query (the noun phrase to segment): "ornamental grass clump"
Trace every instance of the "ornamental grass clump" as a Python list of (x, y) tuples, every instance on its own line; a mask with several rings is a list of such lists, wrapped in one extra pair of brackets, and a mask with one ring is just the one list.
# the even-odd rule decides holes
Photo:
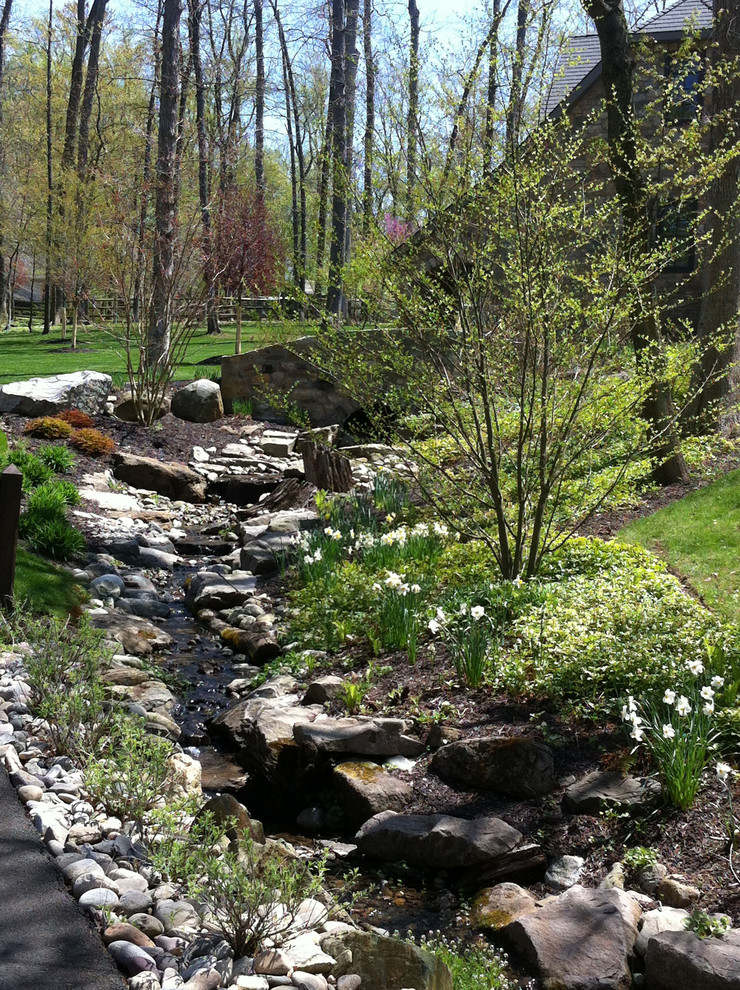
[(470, 688), (475, 689), (482, 683), (487, 670), (498, 656), (501, 638), (497, 629), (481, 604), (470, 607), (463, 603), (455, 615), (448, 615), (443, 609), (438, 608), (434, 617), (429, 621), (428, 626), (433, 635), (441, 634), (453, 661), (458, 678)]
[(664, 794), (673, 806), (685, 811), (694, 803), (702, 775), (715, 753), (720, 734), (714, 720), (716, 695), (724, 687), (724, 677), (715, 674), (703, 685), (699, 680), (705, 672), (703, 661), (695, 660), (686, 665), (693, 680), (682, 687), (666, 688), (660, 702), (645, 701), (639, 704), (630, 694), (621, 711), (622, 718), (630, 727), (630, 738), (639, 744), (644, 742), (657, 766)]

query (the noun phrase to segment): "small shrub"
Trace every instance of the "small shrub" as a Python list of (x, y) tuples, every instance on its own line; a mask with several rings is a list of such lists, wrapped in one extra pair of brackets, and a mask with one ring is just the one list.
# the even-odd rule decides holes
[(319, 893), (325, 870), (325, 857), (313, 863), (296, 859), (276, 847), (257, 844), (248, 835), (240, 835), (237, 850), (228, 840), (236, 825), (234, 821), (216, 822), (212, 813), (197, 816), (188, 835), (162, 835), (152, 853), (153, 864), (158, 871), (184, 885), (188, 897), (204, 902), (209, 909), (204, 921), (206, 927), (217, 933), (231, 945), (237, 957), (253, 955), (267, 939), (277, 945), (296, 933), (296, 918), (301, 900)]
[(83, 453), (92, 457), (104, 456), (113, 452), (115, 448), (115, 441), (110, 437), (98, 430), (87, 428), (83, 428), (74, 431), (70, 440), (71, 444)]
[(404, 575), (390, 571), (381, 583), (375, 582), (372, 589), (379, 597), (377, 616), (378, 631), (377, 640), (380, 646), (387, 649), (406, 649), (409, 661), (412, 665), (416, 660), (421, 609), (423, 602), (423, 591), (420, 585), (407, 582)]
[(0, 458), (0, 467), (4, 468), (9, 464), (14, 464), (23, 473), (23, 490), (28, 493), (53, 477), (54, 471), (38, 457), (27, 450), (25, 446), (19, 444), (4, 457)]
[(22, 513), (19, 522), (19, 532), (26, 537), (33, 550), (60, 560), (71, 560), (83, 554), (86, 545), (84, 536), (67, 521), (65, 508), (67, 504), (73, 504), (80, 499), (76, 487), (70, 482), (58, 481), (46, 483), (35, 490), (29, 497), (26, 511)]
[(51, 440), (56, 439), (69, 438), (73, 431), (72, 425), (58, 417), (42, 417), (28, 421), (24, 428), (24, 432), (33, 437)]
[(75, 464), (76, 458), (73, 452), (66, 447), (55, 445), (45, 445), (40, 447), (37, 453), (37, 457), (47, 466), (57, 474), (67, 473)]
[(722, 938), (730, 928), (730, 918), (724, 914), (717, 917), (710, 916), (703, 910), (695, 908), (688, 917), (683, 920), (685, 929), (692, 932), (700, 939), (711, 937)]
[(655, 849), (648, 847), (637, 846), (625, 850), (622, 857), (622, 861), (627, 868), (633, 871), (637, 872), (656, 865), (658, 861), (658, 855)]
[(94, 426), (94, 419), (86, 413), (77, 409), (69, 409), (61, 412), (58, 418), (66, 422), (76, 429), (86, 428)]
[(463, 603), (456, 616), (448, 616), (442, 609), (438, 609), (435, 617), (430, 620), (429, 629), (433, 634), (441, 633), (444, 638), (455, 667), (458, 678), (470, 688), (475, 689), (482, 683), (488, 666), (498, 651), (500, 640), (492, 621), (481, 604), (470, 608)]
[(28, 534), (27, 539), (30, 546), (34, 551), (60, 561), (72, 561), (80, 558), (84, 555), (86, 548), (86, 543), (84, 535), (62, 517), (45, 521), (38, 525)]

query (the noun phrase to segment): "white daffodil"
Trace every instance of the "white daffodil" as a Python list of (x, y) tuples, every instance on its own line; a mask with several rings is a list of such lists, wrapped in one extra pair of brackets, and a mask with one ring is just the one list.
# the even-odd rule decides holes
[(723, 677), (716, 675), (711, 678), (711, 685), (715, 690), (715, 691), (719, 690), (723, 687), (725, 682)]
[(688, 662), (687, 666), (691, 673), (695, 676), (700, 675), (704, 670), (704, 666), (701, 660), (696, 659)]
[(711, 686), (705, 686), (701, 688), (700, 694), (703, 700), (707, 701), (711, 701), (713, 698), (715, 693)]
[(441, 607), (437, 607), (435, 616), (437, 620), (440, 624), (444, 624), (446, 621), (446, 615), (444, 611)]
[(441, 626), (441, 624), (435, 619), (433, 618), (428, 621), (428, 627), (430, 631), (433, 635), (437, 634)]
[(675, 691), (668, 689), (665, 690), (663, 698), (663, 702), (669, 706), (674, 704), (676, 696)]
[(421, 589), (420, 585), (415, 583), (416, 584), (412, 584), (410, 589), (412, 593), (417, 594), (421, 593)]
[(703, 710), (704, 714), (709, 715), (713, 714), (715, 709), (713, 701), (707, 701), (703, 706)]
[(681, 716), (687, 716), (691, 711), (691, 705), (687, 697), (682, 695), (679, 699), (676, 708), (677, 713)]
[(518, 588), (522, 586), (524, 582), (523, 581), (520, 576), (517, 576), (512, 582), (513, 585)]
[(675, 730), (670, 723), (663, 724), (662, 731), (663, 737), (666, 739), (673, 739), (675, 736)]
[(642, 741), (644, 737), (644, 730), (635, 724), (630, 734), (631, 738), (638, 742)]
[(459, 611), (459, 616), (463, 616), (467, 615), (468, 608), (466, 604), (464, 603), (460, 606)]
[(716, 774), (719, 781), (724, 784), (728, 782), (732, 769), (729, 764), (722, 762), (718, 762), (716, 765)]
[(483, 606), (475, 606), (471, 608), (470, 613), (471, 617), (475, 620), (479, 620), (481, 618), (485, 615), (485, 610)]

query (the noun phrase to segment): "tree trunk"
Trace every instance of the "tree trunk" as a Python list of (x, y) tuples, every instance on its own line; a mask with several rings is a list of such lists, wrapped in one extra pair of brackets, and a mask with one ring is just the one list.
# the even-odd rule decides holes
[[(627, 247), (639, 265), (639, 257), (648, 255), (650, 244), (646, 183), (637, 159), (636, 126), (632, 103), (633, 89), (633, 61), (622, 0), (582, 0), (585, 11), (594, 20), (599, 38), (607, 106), (607, 136), (611, 171), (622, 214)], [(648, 392), (643, 407), (643, 416), (647, 423), (654, 463), (653, 478), (662, 485), (688, 480), (688, 470), (680, 450), (676, 414), (670, 389), (664, 374), (665, 359), (664, 346), (654, 309), (639, 296), (637, 300), (632, 340), (638, 366), (649, 376)]]
[[(0, 129), (2, 128), (3, 112), (3, 83), (5, 63), (5, 39), (10, 19), (13, 0), (5, 0), (0, 17)], [(8, 315), (8, 307), (6, 302), (8, 287), (4, 254), (4, 242), (2, 220), (2, 214), (0, 214), (0, 321), (5, 319)], [(4, 176), (4, 151), (0, 147), (0, 183)]]
[[(736, 361), (738, 326), (740, 307), (740, 219), (737, 208), (737, 198), (740, 187), (740, 161), (736, 155), (716, 174), (708, 191), (707, 204), (711, 221), (711, 238), (706, 248), (702, 272), (702, 292), (698, 329), (700, 355), (693, 377), (694, 402), (692, 410), (694, 423), (706, 431), (716, 427), (723, 402), (730, 392), (730, 372)], [(727, 138), (735, 141), (740, 125), (740, 79), (736, 67), (740, 54), (740, 29), (738, 18), (740, 3), (736, 0), (714, 0), (715, 44), (711, 54), (714, 67), (718, 71), (709, 102), (713, 117), (710, 147), (718, 152), (725, 149)]]
[(499, 27), (501, 16), (501, 0), (494, 0), (493, 9), (493, 20), (492, 27), (496, 28), (489, 36), (489, 52), (486, 109), (483, 143), (484, 170), (489, 174), (493, 168), (495, 125), (495, 106), (498, 89), (498, 71)]
[(318, 196), (317, 241), (315, 267), (315, 294), (320, 297), (323, 287), (323, 272), (326, 244), (326, 235), (328, 208), (329, 185), (331, 165), (331, 139), (333, 131), (332, 122), (332, 103), (330, 94), (328, 102), (324, 140), (320, 158), (320, 172)]
[(256, 71), (255, 90), (255, 187), (259, 204), (263, 203), (266, 189), (264, 165), (264, 120), (266, 83), (265, 78), (264, 49), (263, 18), (263, 7), (262, 0), (254, 0), (255, 32)]
[[(512, 80), (506, 116), (506, 143), (508, 148), (514, 148), (518, 144), (520, 131), (523, 105), (523, 97), (522, 82), (525, 57), (527, 27), (531, 6), (531, 0), (519, 0), (517, 11), (517, 25), (514, 58), (512, 69)], [(599, 0), (584, 0), (593, 4)]]
[(330, 98), (332, 105), (332, 220), (328, 285), (327, 292), (327, 311), (338, 316), (346, 313), (346, 301), (343, 290), (343, 269), (346, 227), (348, 172), (346, 136), (345, 49), (345, 0), (332, 0), (332, 30)]
[(89, 151), (89, 137), (90, 125), (99, 72), (99, 64), (103, 25), (107, 0), (102, 0), (94, 5), (95, 15), (94, 20), (91, 12), (88, 29), (90, 41), (90, 48), (84, 86), (84, 90), (80, 112), (78, 141), (77, 146), (77, 166), (80, 179), (84, 179), (87, 174), (87, 170)]
[(213, 242), (210, 208), (209, 169), (209, 151), (206, 127), (205, 84), (201, 53), (202, 0), (188, 0), (188, 19), (191, 53), (196, 91), (196, 120), (198, 147), (198, 174), (199, 196), (203, 237), (204, 266), (203, 271), (206, 294), (206, 321), (208, 334), (215, 335), (220, 332), (216, 294)]
[(347, 186), (345, 228), (345, 243), (343, 257), (344, 264), (349, 263), (351, 256), (351, 243), (352, 187), (354, 168), (354, 129), (356, 102), (356, 82), (359, 57), (357, 46), (357, 28), (359, 12), (359, 0), (346, 0), (345, 71), (346, 136)]
[(138, 324), (145, 319), (145, 293), (147, 262), (145, 241), (150, 198), (151, 165), (157, 90), (159, 85), (161, 65), (161, 48), (159, 42), (159, 35), (162, 16), (162, 0), (159, 0), (153, 40), (154, 70), (147, 111), (146, 131), (141, 182), (141, 194), (138, 223), (137, 240), (137, 253), (133, 308), (133, 319)]
[(237, 292), (236, 325), (235, 354), (237, 355), (241, 354), (242, 346), (242, 291), (240, 286)]
[(373, 217), (373, 151), (375, 124), (375, 81), (376, 71), (372, 48), (372, 0), (364, 0), (363, 15), (363, 44), (366, 80), (364, 148), (363, 216), (363, 234), (369, 235)]
[(167, 365), (169, 358), (178, 202), (176, 194), (177, 186), (178, 102), (180, 83), (180, 59), (179, 26), (182, 7), (181, 0), (164, 0), (163, 13), (161, 83), (156, 181), (155, 229), (153, 267), (153, 290), (147, 342), (146, 361), (149, 368)]
[(46, 168), (47, 190), (46, 218), (45, 253), (44, 312), (44, 320), (43, 335), (49, 335), (53, 320), (53, 299), (54, 291), (52, 281), (53, 255), (53, 170), (52, 147), (53, 128), (52, 115), (52, 45), (53, 23), (53, 0), (49, 0), (49, 12), (47, 30), (46, 63)]
[(419, 11), (415, 0), (408, 0), (410, 31), (409, 84), (409, 93), (407, 121), (407, 165), (406, 188), (406, 218), (410, 221), (414, 221), (416, 212), (415, 195), (419, 122), (419, 38), (420, 32)]

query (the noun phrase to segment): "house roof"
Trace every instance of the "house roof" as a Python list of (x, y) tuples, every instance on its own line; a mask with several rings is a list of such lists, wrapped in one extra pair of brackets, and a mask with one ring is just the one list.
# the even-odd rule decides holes
[[(601, 58), (598, 34), (574, 35), (566, 41), (561, 52), (558, 67), (546, 101), (545, 114), (549, 115), (563, 109), (562, 104), (570, 104), (588, 89), (601, 76)], [(712, 28), (712, 0), (679, 0), (663, 13), (646, 21), (637, 28), (636, 35), (647, 36), (663, 42), (680, 40), (690, 28), (697, 28), (703, 35)]]

